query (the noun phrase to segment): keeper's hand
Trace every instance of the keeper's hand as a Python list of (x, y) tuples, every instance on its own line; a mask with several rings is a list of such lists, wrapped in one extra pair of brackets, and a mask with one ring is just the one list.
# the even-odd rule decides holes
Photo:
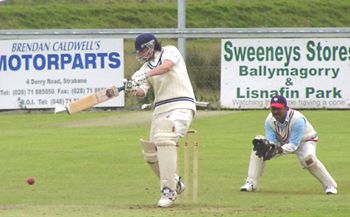
[(264, 161), (269, 160), (275, 156), (275, 154), (276, 156), (278, 152), (276, 151), (278, 150), (276, 145), (274, 144), (269, 144), (267, 147), (267, 149), (265, 155), (264, 154), (263, 159)]
[(271, 143), (263, 136), (259, 135), (255, 137), (252, 142), (253, 144), (253, 149), (258, 157), (261, 158), (263, 158), (264, 161), (269, 160), (275, 156), (276, 155), (282, 153), (283, 150), (282, 150), (280, 146)]

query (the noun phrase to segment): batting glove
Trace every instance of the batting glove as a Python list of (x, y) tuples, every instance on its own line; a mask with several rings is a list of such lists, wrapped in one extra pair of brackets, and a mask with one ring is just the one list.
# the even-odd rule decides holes
[(118, 95), (118, 91), (117, 93), (116, 90), (111, 88), (107, 89), (106, 90), (106, 95), (109, 99), (110, 98), (114, 97)]
[(129, 94), (135, 96), (137, 92), (137, 90), (139, 86), (140, 85), (138, 85), (132, 80), (123, 79), (123, 83), (124, 83), (125, 90), (124, 90), (126, 94)]
[(137, 71), (137, 73), (136, 71), (132, 77), (132, 80), (137, 84), (141, 84), (147, 80), (150, 76), (148, 72), (143, 72)]

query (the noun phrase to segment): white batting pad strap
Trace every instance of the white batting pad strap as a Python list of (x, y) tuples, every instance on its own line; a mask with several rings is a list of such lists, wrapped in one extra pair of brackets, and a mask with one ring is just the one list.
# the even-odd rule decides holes
[(142, 154), (143, 152), (144, 159), (145, 161), (150, 163), (154, 163), (158, 162), (157, 156), (157, 152), (155, 144), (145, 140), (141, 139), (140, 138), (140, 143), (143, 149)]
[(149, 141), (142, 139), (140, 139), (140, 143), (144, 151), (144, 152), (149, 153), (156, 153), (156, 151), (157, 151), (154, 143), (152, 143)]
[(309, 155), (303, 159), (303, 163), (305, 167), (312, 175), (318, 179), (323, 186), (325, 188), (330, 186), (337, 187), (337, 185), (335, 181), (329, 173), (323, 164), (313, 155)]
[(155, 153), (147, 153), (143, 151), (144, 160), (149, 163), (154, 163), (158, 162), (157, 155), (156, 151)]
[(154, 138), (156, 147), (163, 146), (176, 146), (177, 136), (176, 134), (172, 133), (157, 133)]
[(263, 158), (259, 158), (258, 155), (257, 157), (254, 151), (251, 152), (251, 153), (249, 165), (248, 170), (248, 178), (249, 178), (253, 181), (255, 185), (258, 185), (259, 177), (263, 175), (263, 173), (265, 166), (265, 161), (263, 161)]

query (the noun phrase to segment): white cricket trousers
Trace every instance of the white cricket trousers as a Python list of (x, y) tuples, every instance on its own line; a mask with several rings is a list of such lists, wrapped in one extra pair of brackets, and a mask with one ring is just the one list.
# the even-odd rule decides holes
[(154, 143), (155, 125), (155, 124), (157, 120), (165, 118), (170, 120), (175, 124), (176, 132), (175, 132), (178, 136), (179, 137), (183, 137), (186, 133), (193, 119), (194, 114), (192, 110), (188, 109), (176, 109), (171, 111), (157, 114), (154, 114), (152, 118), (152, 122), (150, 132), (150, 141)]

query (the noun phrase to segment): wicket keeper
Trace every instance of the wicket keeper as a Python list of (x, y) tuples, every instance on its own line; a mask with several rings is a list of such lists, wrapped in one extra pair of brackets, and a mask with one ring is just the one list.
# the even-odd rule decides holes
[(250, 160), (248, 170), (248, 176), (245, 183), (240, 189), (241, 191), (246, 192), (257, 191), (259, 179), (263, 172), (266, 160), (274, 159), (279, 156), (290, 154), (295, 154), (297, 157), (302, 167), (306, 169), (322, 184), (324, 192), (327, 194), (337, 194), (337, 184), (320, 160), (316, 156), (316, 147), (318, 139), (317, 133), (314, 128), (302, 113), (292, 109), (287, 106), (287, 100), (282, 95), (277, 95), (271, 98), (270, 105), (271, 112), (267, 117), (265, 121), (265, 137), (260, 135), (256, 136), (253, 141), (253, 149), (250, 156)]

